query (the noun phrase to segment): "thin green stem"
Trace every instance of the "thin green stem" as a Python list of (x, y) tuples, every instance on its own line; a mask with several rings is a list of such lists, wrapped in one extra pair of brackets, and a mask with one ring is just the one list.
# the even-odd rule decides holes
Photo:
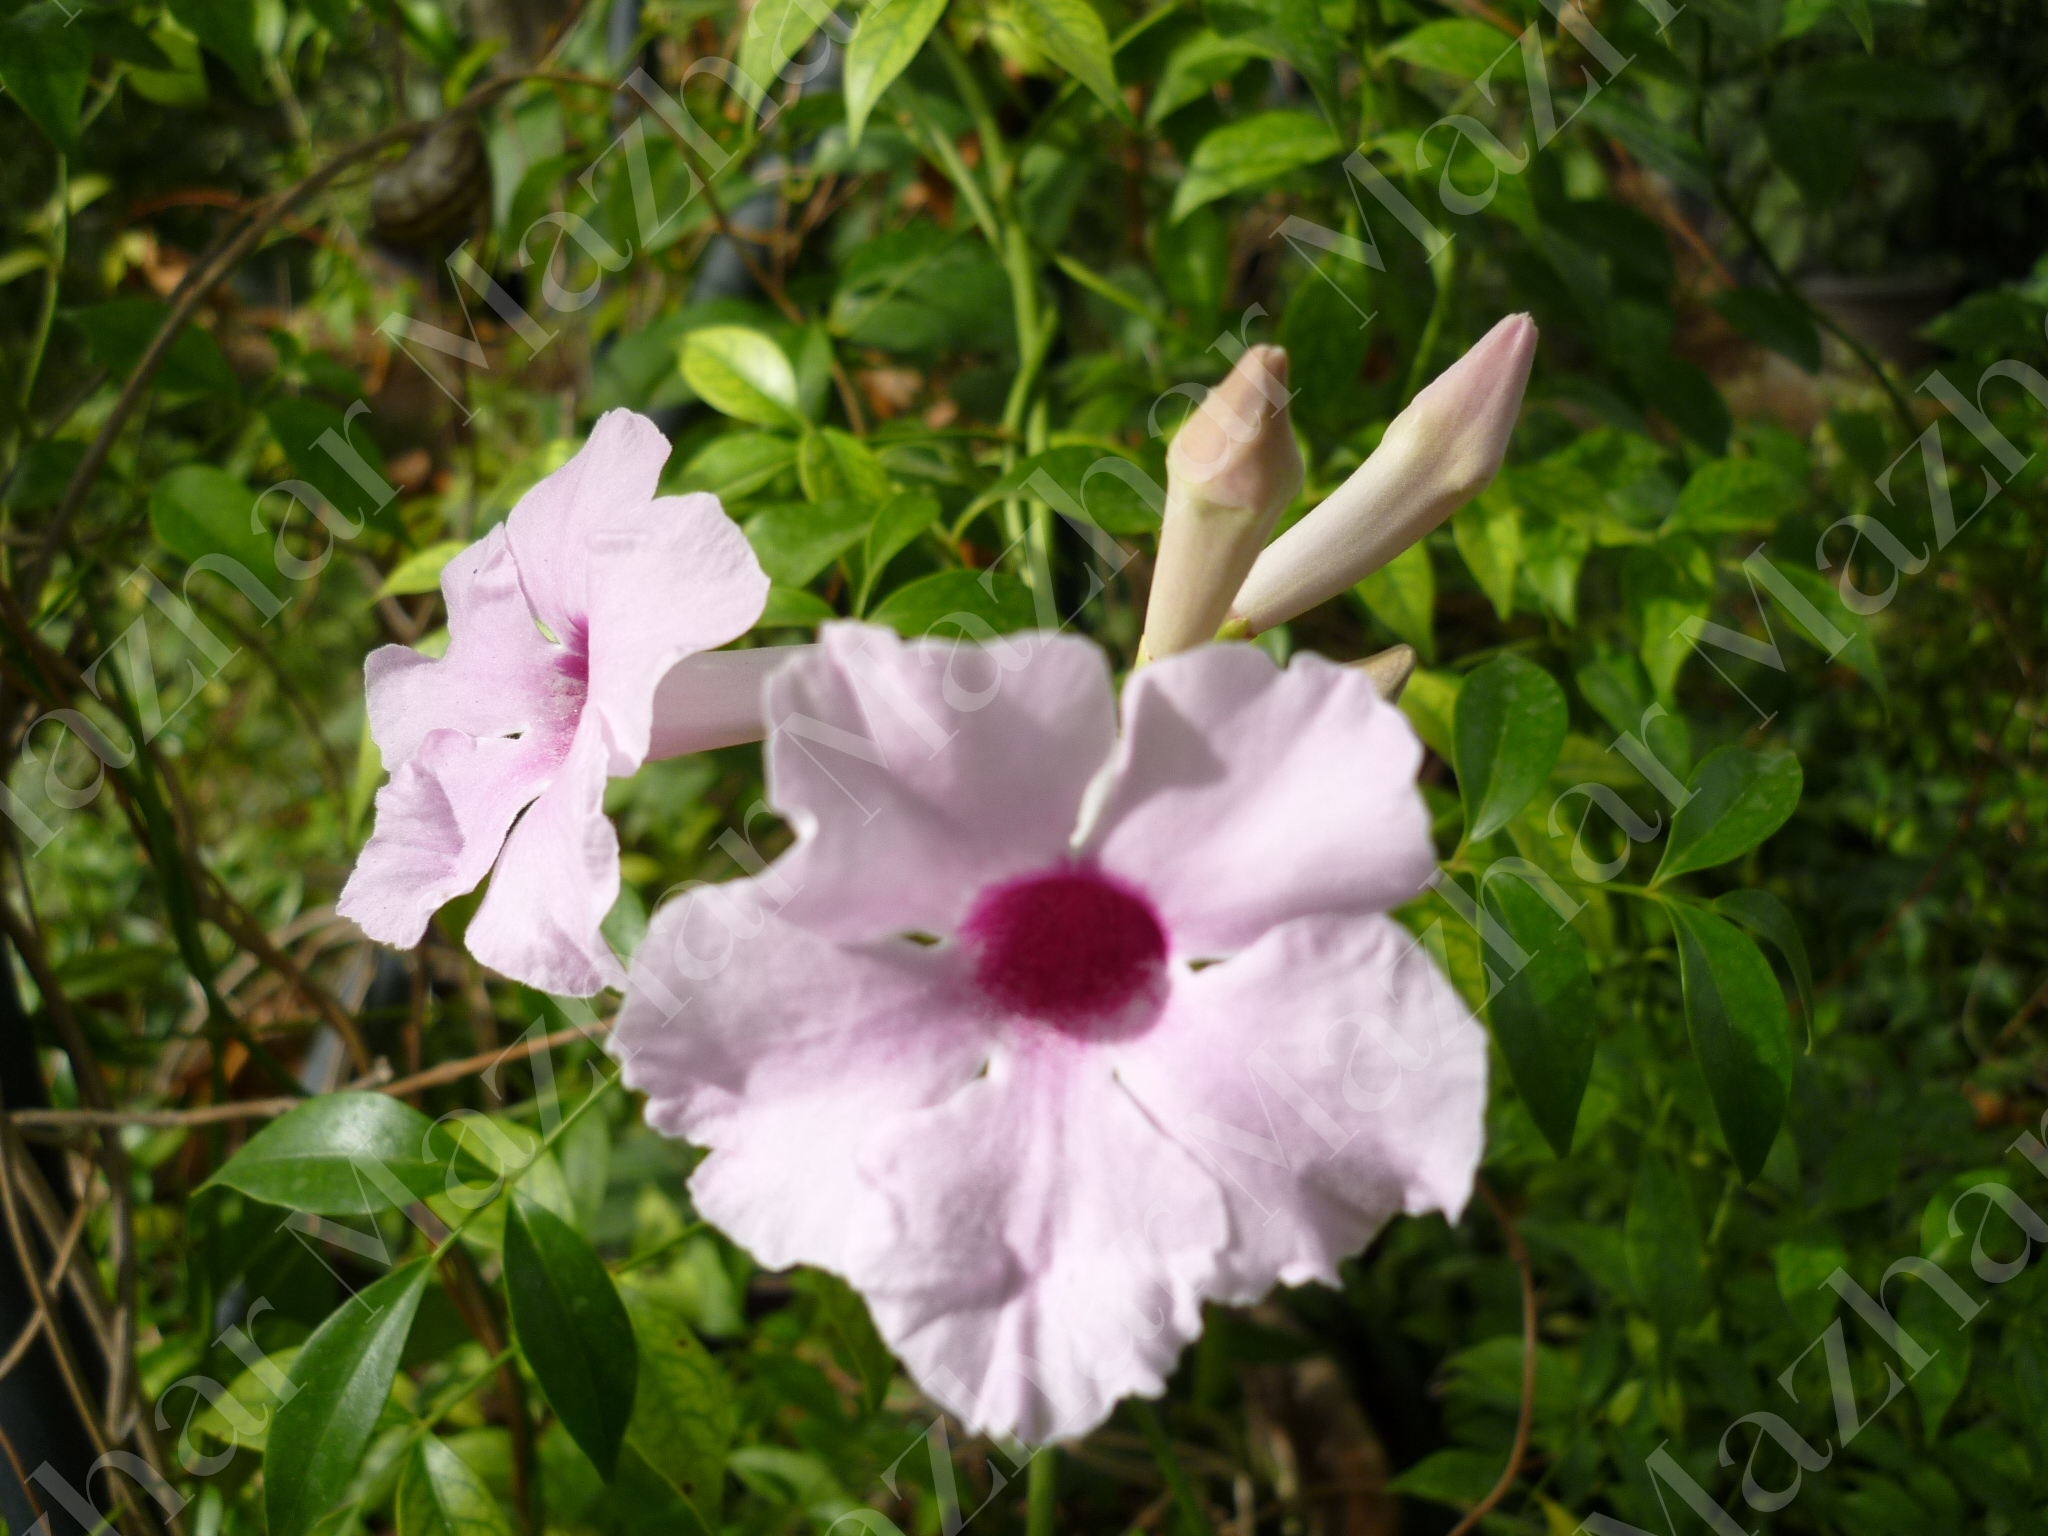
[(1029, 1464), (1026, 1536), (1054, 1536), (1057, 1487), (1057, 1449), (1048, 1445), (1039, 1449)]
[(670, 1253), (691, 1239), (708, 1230), (708, 1222), (698, 1221), (690, 1224), (673, 1237), (640, 1254), (632, 1256), (612, 1267), (611, 1272), (614, 1277), (626, 1274)]
[(1128, 1404), (1150, 1448), (1156, 1463), (1181, 1513), (1183, 1524), (1191, 1536), (1214, 1536), (1213, 1527), (1200, 1497), (1180, 1463), (1156, 1410), (1149, 1400), (1134, 1397)]
[(68, 160), (61, 150), (56, 157), (55, 213), (50, 265), (47, 271), (43, 300), (22, 377), (19, 394), (19, 405), (24, 420), (28, 414), (34, 389), (53, 324), (63, 269), (67, 258), (69, 208)]
[(1454, 290), (1455, 266), (1455, 247), (1447, 242), (1429, 260), (1435, 280), (1435, 293), (1430, 311), (1402, 393), (1402, 406), (1406, 406), (1422, 388), (1428, 377), (1428, 368), (1448, 317)]
[(940, 27), (932, 32), (928, 41), (946, 69), (957, 91), (975, 122), (989, 176), (991, 190), (998, 204), (1006, 205), (1013, 186), (1014, 163), (1009, 154), (994, 112), (970, 64)]
[(436, 1264), (456, 1244), (470, 1225), (499, 1198), (508, 1195), (524, 1175), (538, 1163), (540, 1154), (550, 1149), (621, 1077), (622, 1070), (615, 1070), (607, 1076), (551, 1131), (545, 1135), (531, 1157), (518, 1168), (505, 1173), (498, 1194), (467, 1213), (433, 1249), (429, 1259)]

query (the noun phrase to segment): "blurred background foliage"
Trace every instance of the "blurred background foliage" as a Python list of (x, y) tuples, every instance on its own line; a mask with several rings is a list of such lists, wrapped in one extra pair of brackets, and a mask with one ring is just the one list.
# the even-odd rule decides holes
[[(616, 405), (650, 412), (676, 442), (666, 485), (720, 493), (777, 583), (754, 644), (862, 613), (914, 633), (963, 610), (1000, 632), (1055, 616), (1129, 661), (1139, 631), (1166, 434), (1244, 338), (1288, 346), (1311, 505), (1359, 463), (1402, 403), (1505, 312), (1532, 309), (1543, 335), (1528, 407), (1497, 487), (1385, 572), (1261, 643), (1349, 658), (1404, 640), (1425, 659), (1404, 704), (1433, 750), (1423, 775), (1447, 857), (1523, 857), (1568, 881), (1575, 785), (1602, 784), (1649, 823), (1669, 807), (1614, 739), (1631, 731), (1681, 780), (1716, 747), (1797, 752), (1805, 791), (1774, 837), (1685, 886), (1781, 897), (1811, 953), (1811, 999), (1788, 968), (1790, 1104), (1756, 1178), (1743, 1180), (1688, 1038), (1678, 936), (1664, 907), (1578, 882), (1596, 1046), (1560, 1158), (1499, 1058), (1485, 1174), (1527, 1244), (1541, 1307), (1530, 1451), (1487, 1530), (1561, 1533), (1601, 1510), (1648, 1529), (1704, 1524), (1646, 1470), (1660, 1445), (1747, 1530), (2038, 1532), (2048, 1489), (2048, 1338), (2035, 1270), (1987, 1289), (1946, 1212), (1973, 1183), (2044, 1192), (2009, 1143), (2044, 1110), (2048, 932), (2042, 752), (2044, 400), (1978, 378), (1997, 362), (2045, 365), (2048, 27), (2027, 0), (1694, 0), (1664, 26), (1649, 1), (1467, 0), (896, 0), (876, 10), (728, 0), (0, 0), (0, 424), (10, 980), (0, 1085), (25, 1122), (8, 1158), (59, 1234), (82, 1212), (62, 1319), (97, 1432), (171, 1474), (186, 1529), (689, 1531), (1022, 1529), (1025, 1478), (1001, 1450), (945, 1432), (829, 1276), (764, 1273), (690, 1214), (687, 1149), (651, 1134), (615, 1091), (528, 1155), (591, 1091), (598, 1052), (575, 1038), (481, 1076), (471, 1058), (590, 1017), (479, 971), (459, 944), (471, 901), (452, 904), (415, 954), (378, 951), (332, 913), (382, 773), (364, 727), (360, 660), (375, 643), (445, 644), (437, 572)], [(1059, 1530), (1446, 1531), (1507, 1466), (1522, 1392), (1521, 1289), (1502, 1226), (1477, 1202), (1462, 1222), (1400, 1220), (1331, 1287), (1214, 1313), (1163, 1410), (1194, 1499), (1178, 1503), (1129, 1411), (1060, 1458)], [(258, 1178), (208, 1182), (261, 1122), (206, 1110), (338, 1085), (446, 1071), (406, 1096), (427, 1114), (488, 1115), (529, 1175), (439, 1266), (342, 1467), (306, 1437), (269, 1467), (265, 1440), (296, 1352), (389, 1252), (424, 1250), (393, 1201), (359, 1203), (353, 1244), (290, 1228)], [(657, 762), (611, 788), (627, 886), (607, 931), (627, 951), (665, 890), (738, 872), (734, 827), (772, 852), (754, 749)], [(1550, 788), (1489, 838), (1465, 838), (1453, 725), (1464, 680), (1508, 655), (1549, 674), (1569, 713)], [(615, 1359), (580, 1408), (534, 1347), (506, 1347), (521, 1261), (624, 1298), (632, 1419), (621, 1440), (586, 1433)], [(1844, 1442), (1816, 1339), (1839, 1309), (1821, 1282), (1839, 1266), (1867, 1287), (1912, 1255), (1932, 1257), (1986, 1304), (1966, 1329), (1922, 1280), (1885, 1294), (1937, 1354), (1882, 1410), (1893, 1352), (1846, 1311), (1846, 1365), (1870, 1422)], [(82, 1481), (94, 1448), (44, 1343), (0, 1380), (0, 1423)], [(1779, 1413), (1830, 1457), (1775, 1514), (1755, 1515), (1738, 1491), (1756, 1412)], [(1941, 541), (1915, 438), (1939, 418), (1958, 533)], [(1841, 639), (1820, 644), (1742, 566), (1759, 548)], [(1640, 884), (1656, 859), (1595, 821), (1581, 852)], [(125, 1532), (163, 1522), (160, 1505), (110, 1477), (91, 1485)], [(1034, 469), (1085, 503), (1117, 554), (1053, 515)], [(1432, 255), (1349, 162), (1454, 238)], [(1976, 432), (1919, 385), (1936, 366), (1989, 416)], [(1516, 39), (1533, 27), (1552, 99), (1538, 105)], [(1778, 1441), (1753, 1464), (1766, 1490), (1800, 1475)], [(1841, 519), (1876, 515), (1904, 546), (1895, 557)], [(61, 1111), (157, 1111), (102, 1133)], [(3, 1348), (33, 1311), (15, 1264)], [(2020, 1257), (2018, 1230), (1990, 1225), (1990, 1263)], [(1750, 647), (1673, 639), (1690, 618)], [(301, 1477), (332, 1509), (280, 1502)]]

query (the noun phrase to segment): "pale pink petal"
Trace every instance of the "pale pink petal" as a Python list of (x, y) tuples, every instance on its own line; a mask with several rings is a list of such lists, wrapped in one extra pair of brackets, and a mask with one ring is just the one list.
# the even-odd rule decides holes
[(376, 825), (336, 905), (340, 914), (354, 920), (371, 938), (402, 948), (417, 944), (432, 914), (447, 901), (474, 888), (492, 866), (514, 817), (549, 783), (558, 759), (543, 741), (499, 737), (478, 739), (454, 730), (430, 731), (411, 760), (402, 764), (376, 796)]
[(815, 645), (795, 645), (701, 652), (676, 662), (663, 676), (655, 692), (648, 759), (660, 759), (764, 739), (768, 733), (765, 688), (768, 677), (785, 664), (813, 653)]
[(601, 416), (585, 443), (568, 462), (524, 493), (505, 524), (523, 585), (533, 609), (560, 641), (581, 649), (581, 633), (592, 612), (593, 541), (620, 512), (643, 511), (655, 495), (660, 473), (671, 447), (652, 420), (620, 408)]
[(633, 773), (646, 758), (657, 686), (680, 658), (727, 643), (750, 629), (765, 604), (769, 582), (747, 540), (713, 495), (662, 498), (612, 519), (592, 536), (589, 554), (588, 703), (604, 720), (613, 776)]
[(1212, 958), (1241, 948), (1275, 925), (1311, 913), (1384, 911), (1415, 895), (1434, 867), (1427, 812), (1414, 783), (1422, 748), (1404, 715), (1378, 698), (1368, 677), (1303, 652), (1283, 672), (1261, 650), (1245, 645), (1211, 645), (1160, 661), (1134, 674), (1124, 692), (1124, 729), (1107, 789), (1084, 844), (1107, 871), (1147, 891), (1179, 955)]
[(1232, 1230), (1215, 1296), (1237, 1303), (1255, 1300), (1276, 1284), (1335, 1279), (1338, 1260), (1360, 1250), (1393, 1214), (1441, 1211), (1454, 1221), (1469, 1196), (1483, 1143), (1487, 1063), (1486, 1036), (1420, 942), (1388, 917), (1311, 917), (1273, 929), (1242, 954), (1196, 971), (1181, 967), (1159, 1021), (1150, 1032), (1117, 1048), (1118, 1074), (1152, 1117), (1204, 1163), (1231, 1208)]
[(841, 623), (823, 627), (818, 650), (773, 674), (767, 690), (773, 732), (767, 749), (769, 800), (798, 830), (798, 844), (777, 866), (792, 891), (785, 918), (839, 938), (867, 938), (907, 931), (950, 932), (982, 886), (1052, 863), (1066, 852), (1083, 793), (1112, 748), (1115, 721), (1102, 651), (1085, 640), (1034, 633), (992, 639), (987, 646), (903, 641), (880, 627)]
[(1012, 1049), (996, 1055), (987, 1074), (933, 1109), (891, 1117), (877, 1126), (859, 1166), (885, 1200), (889, 1220), (869, 1225), (851, 1271), (883, 1335), (924, 1389), (974, 1429), (1036, 1443), (1084, 1433), (1105, 1418), (1123, 1395), (1159, 1393), (1183, 1346), (1201, 1331), (1200, 1303), (1230, 1229), (1217, 1180), (1146, 1115), (1096, 1052), (1048, 1031), (1022, 1026)]
[(623, 986), (624, 972), (599, 929), (618, 895), (620, 880), (617, 836), (602, 809), (607, 753), (600, 732), (587, 725), (579, 731), (553, 779), (516, 824), (504, 844), (485, 897), (468, 926), (464, 943), (480, 962), (513, 979), (558, 995), (589, 996), (608, 986)]
[(442, 573), (442, 589), (448, 610), (450, 642), (445, 656), (435, 660), (400, 645), (381, 646), (365, 663), (369, 715), (373, 737), (392, 773), (412, 758), (429, 732), (446, 728), (476, 736), (496, 736), (528, 731), (559, 720), (566, 708), (573, 725), (574, 690), (558, 667), (560, 648), (549, 644), (535, 624), (502, 526), (454, 557)]
[(970, 1083), (987, 1058), (992, 1033), (977, 1013), (958, 951), (891, 938), (864, 945), (840, 944), (780, 920), (772, 879), (700, 887), (661, 907), (636, 953), (631, 980), (609, 1044), (629, 1086), (648, 1094), (648, 1124), (711, 1149), (691, 1179), (691, 1192), (700, 1211), (772, 1269), (804, 1262), (846, 1272), (848, 1239), (873, 1216), (871, 1195), (853, 1171), (856, 1152), (887, 1117), (939, 1101)]

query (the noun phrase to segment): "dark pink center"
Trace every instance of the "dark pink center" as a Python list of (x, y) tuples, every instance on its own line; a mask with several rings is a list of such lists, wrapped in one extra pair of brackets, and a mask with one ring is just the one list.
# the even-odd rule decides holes
[(1100, 1038), (1143, 1026), (1132, 1006), (1155, 995), (1166, 961), (1166, 935), (1147, 901), (1086, 867), (1072, 866), (987, 888), (977, 899), (961, 932), (975, 954), (975, 980), (997, 1005), (1084, 1038)]

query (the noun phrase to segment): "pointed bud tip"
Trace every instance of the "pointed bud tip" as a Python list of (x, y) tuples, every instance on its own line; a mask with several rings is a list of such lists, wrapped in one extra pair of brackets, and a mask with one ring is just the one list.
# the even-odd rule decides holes
[(1172, 471), (1181, 479), (1206, 486), (1215, 481), (1247, 480), (1253, 458), (1265, 458), (1263, 479), (1285, 478), (1285, 463), (1294, 449), (1288, 410), (1288, 361), (1285, 349), (1268, 343), (1246, 348), (1223, 381), (1208, 393), (1169, 448)]

